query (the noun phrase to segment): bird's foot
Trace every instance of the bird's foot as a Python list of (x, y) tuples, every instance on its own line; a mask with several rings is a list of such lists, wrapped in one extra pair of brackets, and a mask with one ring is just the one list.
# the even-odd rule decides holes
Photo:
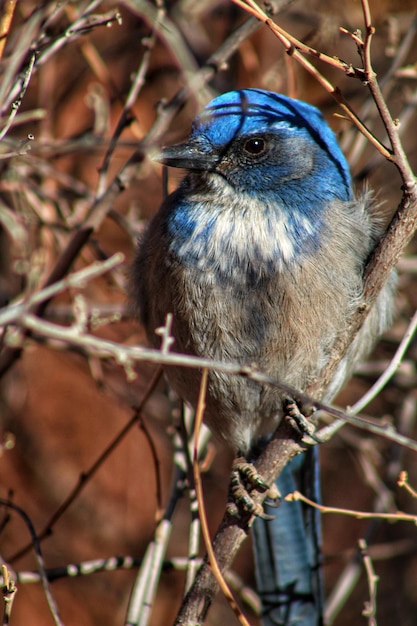
[[(316, 431), (317, 428), (315, 423), (310, 419), (311, 415), (307, 418), (300, 409), (296, 401), (292, 399), (287, 399), (284, 404), (284, 417), (288, 422), (303, 438), (306, 437), (311, 439), (315, 444), (322, 443), (321, 438), (317, 436)], [(307, 439), (304, 443), (309, 443)]]
[(234, 462), (232, 469), (229, 494), (229, 502), (227, 508), (228, 514), (234, 517), (241, 517), (241, 515), (252, 515), (266, 519), (272, 519), (273, 516), (265, 514), (262, 504), (255, 502), (251, 494), (254, 491), (267, 494), (266, 496), (270, 502), (276, 503), (280, 499), (280, 495), (275, 484), (271, 487), (266, 483), (258, 472), (253, 464), (248, 462), (244, 457), (237, 457)]

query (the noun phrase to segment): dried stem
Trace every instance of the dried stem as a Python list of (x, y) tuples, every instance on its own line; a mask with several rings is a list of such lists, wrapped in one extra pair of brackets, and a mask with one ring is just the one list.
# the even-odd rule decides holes
[(0, 19), (0, 60), (2, 59), (5, 46), (12, 22), (17, 0), (5, 0), (3, 7), (3, 11), (2, 15)]
[(409, 484), (408, 479), (408, 473), (405, 471), (401, 471), (397, 482), (398, 486), (405, 489), (413, 498), (417, 498), (417, 490), (416, 490)]
[(368, 547), (366, 542), (364, 539), (360, 539), (358, 543), (365, 568), (367, 576), (369, 592), (369, 601), (365, 602), (365, 607), (362, 614), (368, 618), (368, 626), (377, 626), (376, 617), (376, 596), (378, 577), (375, 573), (372, 562), (368, 553)]
[(324, 88), (338, 103), (346, 115), (377, 150), (387, 159), (391, 161), (392, 156), (390, 152), (376, 137), (361, 120), (339, 90), (309, 61), (305, 58), (304, 53), (322, 61), (331, 66), (341, 70), (348, 75), (358, 77), (363, 80), (362, 72), (345, 63), (334, 57), (330, 57), (304, 44), (293, 37), (286, 31), (273, 22), (270, 17), (265, 14), (256, 3), (243, 0), (232, 0), (237, 4), (255, 16), (270, 28), (285, 48), (287, 53), (293, 58), (321, 84)]
[(373, 512), (355, 511), (350, 509), (346, 509), (321, 505), (307, 498), (300, 492), (296, 491), (284, 497), (286, 501), (300, 501), (319, 510), (323, 514), (339, 514), (360, 519), (372, 519), (385, 520), (393, 522), (402, 521), (408, 521), (417, 524), (417, 515), (408, 514), (398, 511), (395, 513), (385, 513)]
[(3, 626), (7, 626), (10, 622), (13, 603), (17, 590), (16, 585), (6, 565), (3, 564), (1, 565), (3, 582), (2, 587), (2, 594), (4, 606), (3, 613)]
[(17, 513), (23, 520), (31, 536), (31, 542), (30, 547), (33, 548), (41, 581), (45, 595), (51, 615), (56, 626), (63, 626), (57, 605), (51, 591), (46, 572), (43, 558), (37, 534), (31, 520), (25, 511), (20, 507), (7, 500), (0, 498), (0, 504), (6, 508), (10, 509)]
[(209, 532), (206, 512), (204, 502), (199, 464), (198, 443), (205, 405), (205, 398), (207, 386), (208, 370), (204, 367), (202, 373), (198, 403), (196, 413), (196, 422), (194, 440), (194, 453), (193, 460), (194, 478), (200, 514), (201, 528), (204, 541), (207, 552), (207, 562), (219, 586), (229, 605), (234, 612), (238, 620), (242, 626), (249, 626), (248, 622), (239, 608), (223, 575), (218, 563), (212, 544)]

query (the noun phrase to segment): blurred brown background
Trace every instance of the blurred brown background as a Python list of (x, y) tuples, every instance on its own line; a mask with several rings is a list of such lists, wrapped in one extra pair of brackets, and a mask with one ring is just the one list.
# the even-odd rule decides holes
[[(11, 91), (37, 49), (36, 64), (17, 115), (0, 148), (0, 298), (4, 307), (21, 293), (32, 294), (43, 285), (72, 236), (84, 222), (96, 199), (107, 189), (158, 116), (159, 104), (175, 95), (248, 16), (229, 1), (168, 2), (152, 43), (157, 8), (152, 1), (97, 2), (86, 19), (87, 2), (29, 2), (17, 2), (1, 65), (2, 131), (19, 93)], [(122, 367), (35, 335), (23, 340), (23, 353), (2, 375), (0, 402), (2, 449), (0, 460), (0, 496), (23, 508), (39, 533), (79, 479), (132, 416), (155, 367), (145, 363), (136, 366), (137, 379), (129, 382)], [(165, 384), (161, 381), (143, 413), (144, 424), (155, 446), (158, 466), (155, 462), (147, 434), (135, 426), (88, 483), (41, 544), (47, 568), (117, 555), (142, 556), (154, 533), (158, 510), (158, 471), (160, 475), (162, 505), (167, 502), (172, 474), (172, 448), (169, 430), (171, 409)], [(359, 137), (328, 94), (284, 53), (279, 42), (264, 26), (244, 41), (210, 83), (190, 97), (159, 140), (163, 145), (186, 137), (194, 114), (216, 93), (234, 88), (261, 87), (299, 97), (319, 106), (340, 137), (359, 187), (366, 178), (378, 194), (387, 217), (394, 211), (401, 196), (399, 173)], [(115, 194), (87, 243), (76, 256), (71, 269), (80, 269), (121, 249), (126, 255), (125, 265), (77, 289), (71, 288), (48, 304), (45, 319), (64, 325), (74, 322), (74, 297), (81, 293), (89, 309), (97, 309), (105, 322), (91, 333), (128, 345), (145, 342), (142, 330), (126, 311), (126, 276), (136, 237), (162, 201), (161, 167), (147, 158), (138, 163), (126, 189)], [(323, 519), (326, 590), (329, 594), (356, 547), (358, 539), (370, 532), (371, 553), (378, 578), (378, 626), (415, 625), (417, 612), (416, 527), (407, 522), (373, 524), (334, 514)], [(411, 484), (417, 485), (415, 454), (361, 431), (348, 428), (322, 448), (323, 502), (328, 505), (370, 511), (384, 495), (386, 510), (417, 513), (415, 501), (394, 485), (399, 469), (408, 469)], [(403, 141), (412, 166), (417, 166), (416, 96), (417, 74), (416, 1), (370, 0), (375, 32), (372, 51), (374, 68), (383, 84), (392, 113), (404, 126)], [(136, 570), (100, 573), (57, 581), (51, 586), (65, 624), (123, 625)], [(353, 41), (338, 28), (363, 29), (361, 2), (310, 0), (289, 2), (276, 21), (303, 42), (355, 65), (361, 64)], [(400, 265), (397, 321), (339, 399), (341, 406), (354, 403), (382, 371), (397, 347), (417, 303), (415, 242)], [(415, 437), (416, 347), (413, 343), (397, 376), (368, 408), (366, 413), (392, 421), (402, 432)], [(231, 458), (214, 442), (216, 459), (203, 478), (212, 533), (223, 515)], [(41, 584), (19, 584), (12, 614), (12, 624), (52, 625)], [(365, 85), (321, 64), (318, 68), (340, 88), (353, 107), (385, 142), (384, 135)], [(181, 598), (183, 574), (172, 571), (163, 574), (151, 623), (156, 626), (172, 623)], [(31, 538), (19, 516), (3, 507), (0, 514), (0, 556), (8, 562)], [(361, 613), (369, 592), (363, 568), (361, 577), (334, 623), (338, 626), (368, 623)], [(186, 497), (175, 512), (168, 557), (187, 555), (189, 511)], [(105, 154), (117, 125), (135, 73), (143, 69), (143, 83), (107, 167), (103, 167)], [(250, 542), (246, 543), (237, 560), (236, 570), (250, 586), (254, 583)], [(210, 613), (209, 624), (235, 623), (230, 609), (219, 599)], [(31, 551), (10, 564), (17, 571), (36, 569)], [(27, 153), (21, 146), (30, 133), (34, 138)], [(170, 189), (176, 185), (180, 174), (170, 173)], [(401, 48), (411, 30), (409, 48)], [(8, 450), (6, 442), (12, 438), (15, 446)], [(252, 624), (258, 619), (248, 610)]]

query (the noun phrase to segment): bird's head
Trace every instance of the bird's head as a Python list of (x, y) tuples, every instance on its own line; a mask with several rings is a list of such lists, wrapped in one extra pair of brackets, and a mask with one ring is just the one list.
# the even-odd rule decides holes
[(194, 121), (191, 134), (187, 142), (164, 149), (157, 159), (169, 166), (185, 168), (191, 171), (203, 173), (205, 177), (220, 176), (235, 190), (240, 193), (277, 195), (284, 203), (292, 205), (309, 196), (314, 204), (336, 199), (344, 201), (351, 199), (351, 180), (348, 165), (339, 147), (334, 134), (316, 108), (306, 103), (278, 94), (257, 89), (247, 89), (226, 93), (212, 100)]

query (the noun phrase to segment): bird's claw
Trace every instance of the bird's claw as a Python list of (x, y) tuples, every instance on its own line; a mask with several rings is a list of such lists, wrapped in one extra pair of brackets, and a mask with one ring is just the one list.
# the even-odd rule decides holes
[(284, 414), (285, 418), (296, 431), (303, 437), (307, 437), (313, 440), (317, 444), (322, 443), (322, 439), (316, 435), (316, 424), (313, 422), (302, 413), (297, 403), (292, 399), (288, 399), (284, 405)]
[(258, 472), (253, 464), (248, 462), (243, 457), (239, 457), (234, 461), (231, 475), (230, 488), (230, 500), (227, 507), (228, 514), (234, 517), (240, 517), (242, 513), (256, 516), (266, 520), (273, 519), (273, 516), (266, 514), (262, 505), (254, 501), (251, 492), (255, 490), (262, 493), (267, 493), (268, 500), (275, 503), (281, 498), (276, 485), (269, 486)]

